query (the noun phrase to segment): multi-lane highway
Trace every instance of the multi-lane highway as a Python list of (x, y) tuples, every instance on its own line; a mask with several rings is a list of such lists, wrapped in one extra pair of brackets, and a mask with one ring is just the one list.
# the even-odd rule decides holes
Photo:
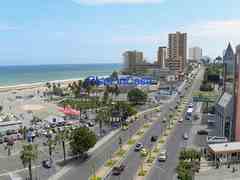
[[(193, 125), (191, 121), (183, 121), (183, 123), (177, 125), (167, 142), (166, 147), (168, 155), (168, 157), (167, 161), (163, 163), (157, 162), (156, 161), (155, 165), (147, 178), (147, 180), (171, 180), (176, 179), (176, 174), (175, 170), (178, 162), (178, 154), (181, 149), (186, 147), (190, 143), (188, 142), (189, 141), (193, 142), (191, 140), (192, 137), (191, 132), (192, 125)], [(189, 91), (191, 91), (198, 90), (200, 86), (202, 78), (203, 78), (204, 71), (205, 70), (201, 69), (194, 83), (193, 82), (192, 90)], [(186, 140), (183, 139), (183, 135), (185, 132), (189, 134), (189, 139), (187, 142)]]

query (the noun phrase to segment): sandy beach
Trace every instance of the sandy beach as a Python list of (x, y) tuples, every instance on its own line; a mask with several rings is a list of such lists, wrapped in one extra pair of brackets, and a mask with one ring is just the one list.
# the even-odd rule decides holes
[[(43, 97), (43, 92), (47, 90), (46, 83), (45, 81), (45, 83), (41, 83), (25, 84), (13, 86), (4, 86), (0, 87), (0, 105), (3, 106), (3, 113), (10, 113), (16, 116), (22, 121), (23, 125), (29, 126), (32, 119), (34, 115), (39, 115), (42, 117), (48, 116), (50, 114), (55, 115), (53, 114), (58, 114), (57, 107), (57, 105), (51, 102), (46, 101), (46, 98)], [(51, 83), (61, 83), (62, 86), (66, 86), (74, 81), (80, 80), (78, 79), (66, 79), (68, 80), (64, 80), (48, 81)], [(16, 98), (18, 97), (16, 96), (20, 97), (22, 98)]]
[[(5, 92), (17, 90), (23, 90), (34, 89), (45, 90), (46, 88), (46, 83), (48, 82), (38, 82), (38, 83), (22, 84), (11, 86), (0, 86), (0, 92)], [(80, 78), (76, 79), (71, 79), (61, 80), (47, 81), (50, 83), (59, 83), (63, 86), (65, 86), (72, 82), (77, 81), (81, 79), (82, 80), (84, 80), (84, 78)]]

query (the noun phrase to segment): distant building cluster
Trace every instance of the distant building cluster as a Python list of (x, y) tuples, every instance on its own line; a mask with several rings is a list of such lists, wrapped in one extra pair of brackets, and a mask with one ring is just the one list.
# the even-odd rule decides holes
[(199, 62), (202, 57), (202, 49), (199, 47), (191, 47), (193, 48), (189, 48), (189, 55), (188, 59), (190, 60), (194, 60)]
[[(153, 74), (159, 78), (165, 78), (169, 79), (170, 78), (165, 76), (168, 75), (173, 76), (177, 79), (182, 79), (186, 71), (187, 59), (187, 33), (175, 32), (177, 33), (172, 33), (168, 35), (168, 47), (164, 46), (162, 46), (158, 47), (157, 55), (157, 59), (154, 63), (150, 63), (145, 60), (144, 57), (143, 52), (136, 51), (127, 51), (123, 53), (124, 65), (124, 69), (122, 70), (126, 73), (137, 73), (142, 72), (146, 73), (149, 72)], [(200, 56), (197, 50), (196, 49), (196, 53), (194, 50), (194, 57), (195, 57), (200, 60)]]

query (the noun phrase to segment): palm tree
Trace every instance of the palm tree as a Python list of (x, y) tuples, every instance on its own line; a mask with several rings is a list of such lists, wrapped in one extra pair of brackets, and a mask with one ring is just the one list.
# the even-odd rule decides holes
[(49, 90), (51, 89), (51, 83), (49, 82), (47, 82), (46, 85)]
[(99, 112), (98, 110), (96, 117), (96, 121), (100, 122), (99, 123), (99, 127), (100, 135), (101, 137), (102, 135), (103, 122), (106, 120), (107, 116), (105, 111), (104, 110), (100, 110)]
[(66, 150), (65, 143), (69, 137), (69, 131), (65, 129), (63, 131), (59, 131), (57, 134), (56, 139), (56, 141), (61, 143), (62, 145), (63, 152), (64, 162), (66, 161)]
[(89, 97), (92, 90), (92, 86), (90, 85), (89, 85), (85, 88), (88, 95)]
[(20, 156), (22, 163), (24, 166), (24, 167), (28, 166), (29, 174), (29, 179), (31, 180), (33, 179), (32, 174), (32, 161), (35, 161), (38, 157), (38, 152), (37, 145), (31, 144), (25, 144), (27, 145), (23, 145), (23, 148), (21, 152)]
[(54, 148), (55, 150), (56, 141), (50, 137), (48, 137), (47, 144), (49, 152), (49, 157), (51, 161), (52, 159), (52, 155)]
[(103, 100), (102, 99), (103, 103), (103, 104), (107, 104), (109, 99), (109, 91), (107, 90), (104, 91)]

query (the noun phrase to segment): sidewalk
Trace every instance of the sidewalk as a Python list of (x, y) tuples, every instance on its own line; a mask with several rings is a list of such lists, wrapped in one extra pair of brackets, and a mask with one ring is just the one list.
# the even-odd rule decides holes
[[(96, 143), (94, 147), (89, 150), (88, 153), (90, 155), (94, 153), (97, 149), (103, 145), (118, 133), (122, 130), (120, 129), (116, 129), (118, 130), (115, 130), (111, 132), (106, 136), (101, 139), (101, 140)], [(49, 180), (57, 180), (69, 171), (72, 167), (71, 165), (66, 165), (55, 174), (50, 177), (49, 176)], [(61, 159), (59, 162), (62, 161)]]

